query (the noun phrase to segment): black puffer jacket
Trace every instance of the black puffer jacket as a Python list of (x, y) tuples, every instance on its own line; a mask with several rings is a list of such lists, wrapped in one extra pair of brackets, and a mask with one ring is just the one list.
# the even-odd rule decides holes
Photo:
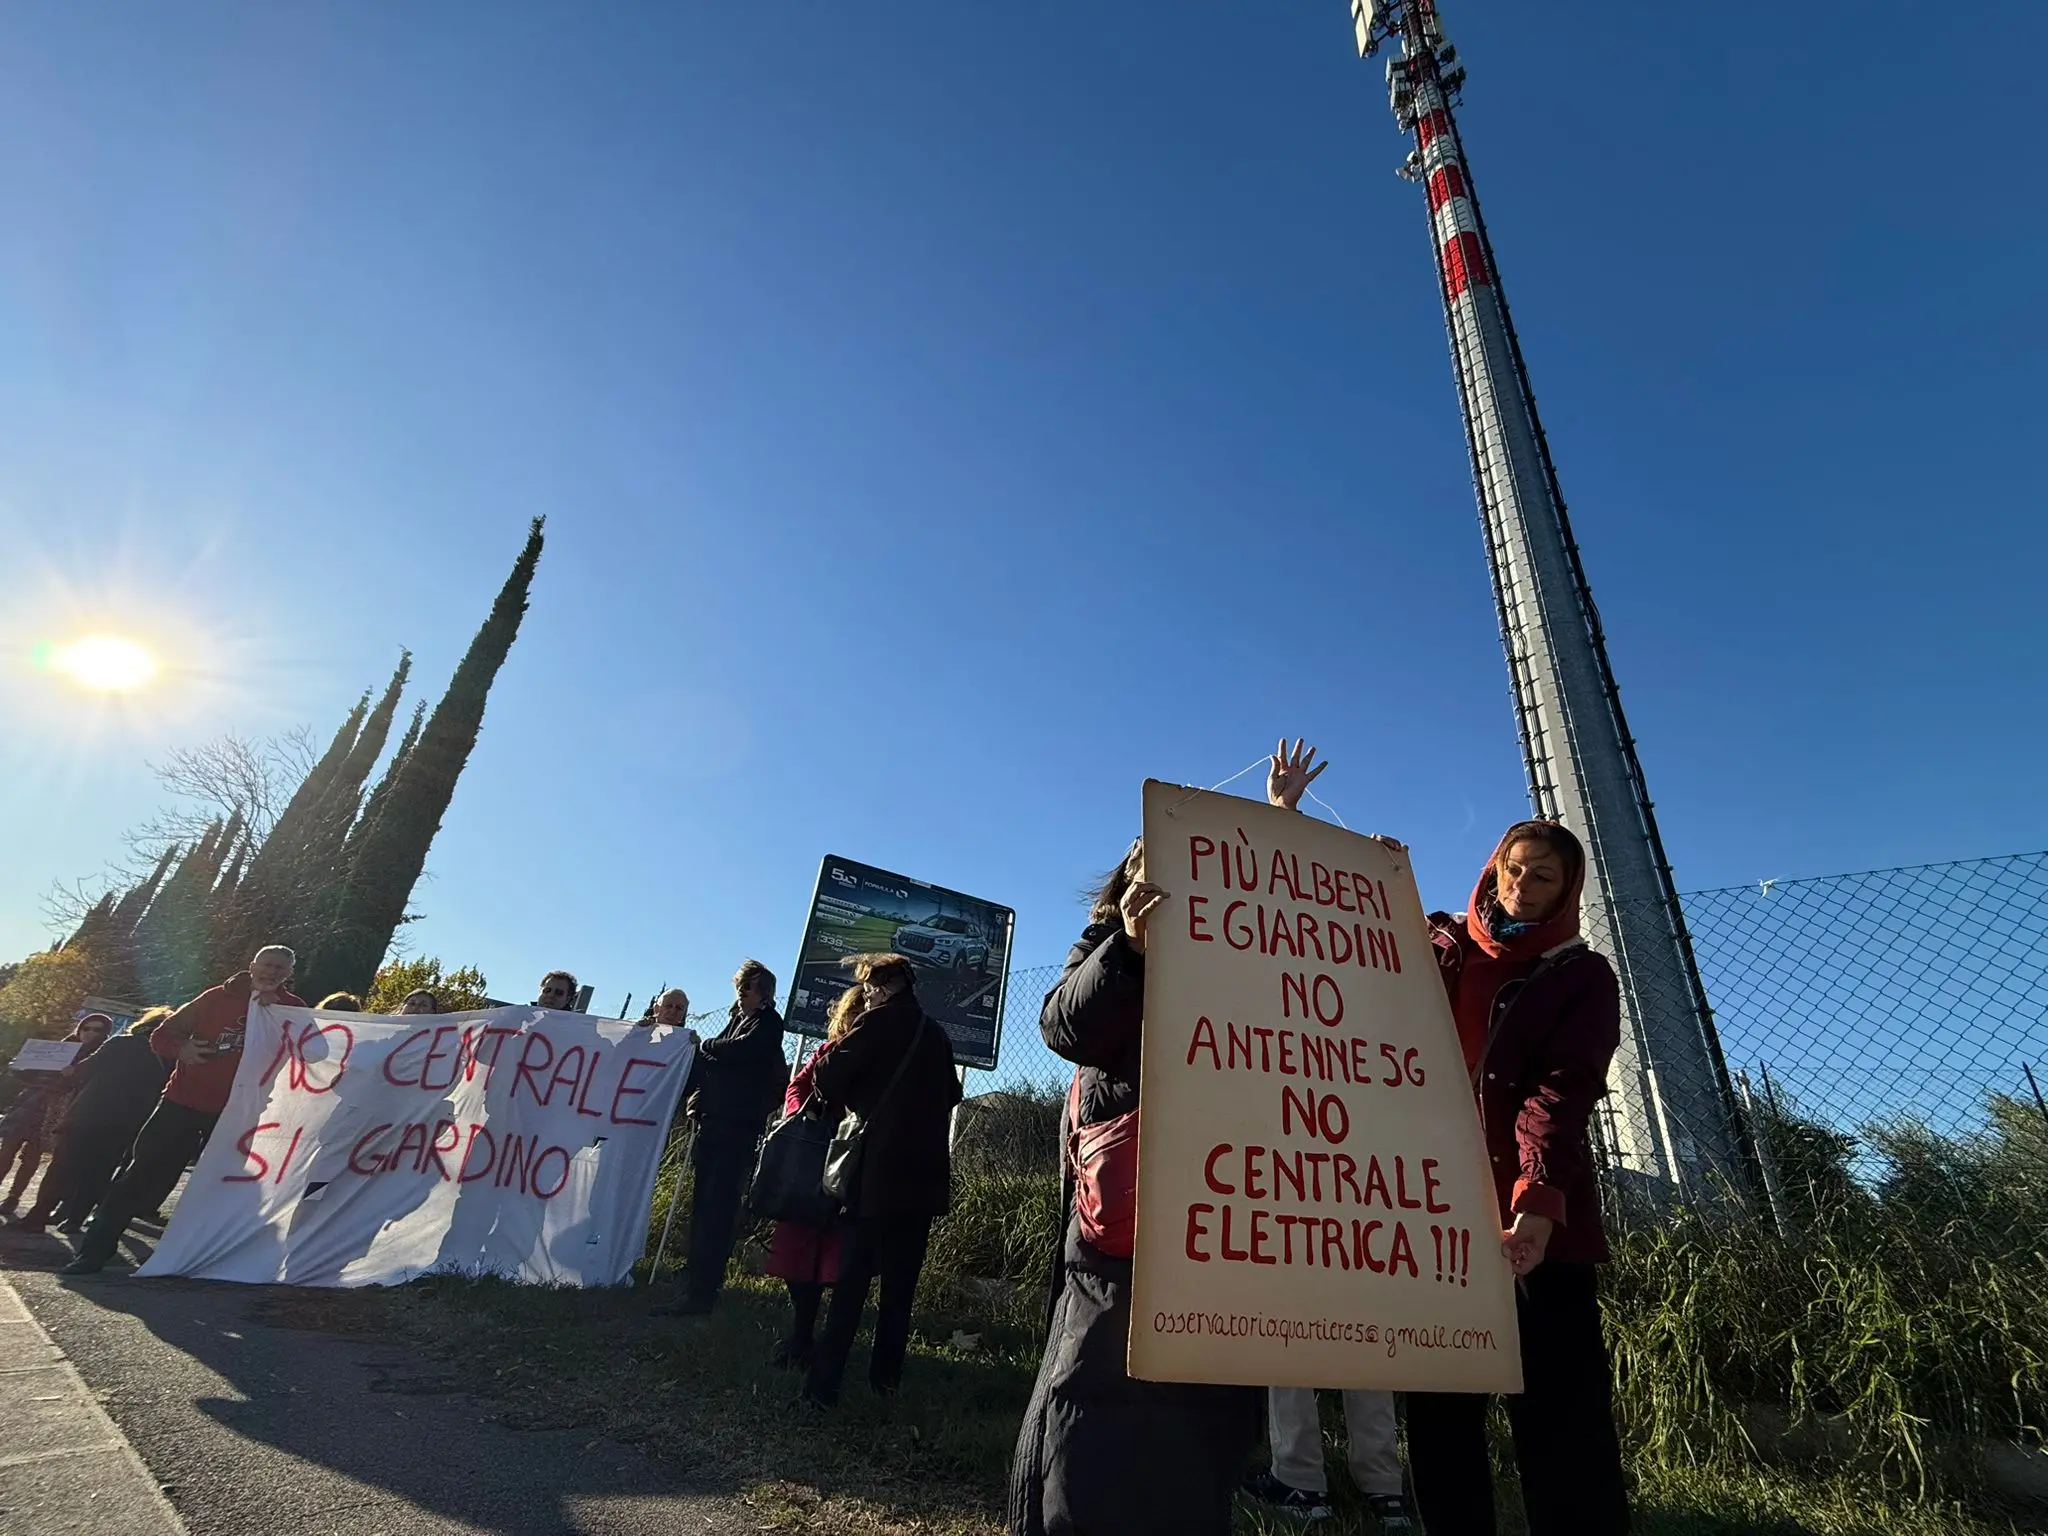
[[(1080, 1068), (1080, 1124), (1089, 1125), (1111, 1120), (1137, 1107), (1139, 1098), (1144, 960), (1130, 945), (1119, 922), (1091, 922), (1068, 955), (1060, 980), (1043, 1000), (1040, 1031), (1048, 1047)], [(1104, 1257), (1072, 1232), (1055, 1258), (1051, 1289), (1056, 1298), (1069, 1250), (1084, 1249), (1092, 1267), (1107, 1266), (1118, 1279), (1128, 1280), (1129, 1261)], [(1071, 1215), (1073, 1200), (1071, 1173), (1062, 1154), (1063, 1208)], [(1063, 1110), (1060, 1144), (1065, 1147), (1070, 1128)]]
[[(905, 991), (862, 1016), (851, 1031), (826, 1054), (814, 1074), (815, 1089), (827, 1102), (856, 1111), (869, 1122), (862, 1154), (860, 1184), (852, 1215), (863, 1218), (942, 1214), (951, 1196), (950, 1139), (951, 1112), (962, 1096), (950, 1042), (943, 1028), (926, 1019), (913, 992)], [(890, 1089), (900, 1063), (902, 1078)]]
[(1041, 1012), (1041, 1031), (1048, 1048), (1081, 1068), (1081, 1124), (1093, 1124), (1112, 1119), (1138, 1106), (1144, 965), (1143, 956), (1131, 948), (1120, 924), (1099, 921), (1088, 926), (1069, 954), (1059, 983), (1046, 995)]
[[(1046, 1351), (1020, 1429), (1008, 1503), (1010, 1536), (1228, 1536), (1235, 1488), (1262, 1422), (1266, 1394), (1259, 1388), (1154, 1382), (1129, 1378), (1125, 1367), (1131, 1324), (1131, 1261), (1105, 1255), (1082, 1239), (1073, 1220), (1071, 1179), (1062, 1168), (1069, 1222), (1054, 1259)], [(1041, 1031), (1049, 1047), (1080, 1068), (1080, 1120), (1087, 1125), (1111, 1119), (1138, 1106), (1144, 962), (1114, 922), (1087, 927), (1041, 1011)]]

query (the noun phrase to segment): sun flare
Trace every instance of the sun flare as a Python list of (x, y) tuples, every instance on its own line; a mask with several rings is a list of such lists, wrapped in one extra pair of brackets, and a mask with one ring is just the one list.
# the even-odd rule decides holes
[(159, 672), (158, 662), (144, 646), (120, 636), (93, 635), (48, 647), (48, 668), (67, 676), (83, 687), (96, 692), (118, 693), (135, 691), (149, 683)]

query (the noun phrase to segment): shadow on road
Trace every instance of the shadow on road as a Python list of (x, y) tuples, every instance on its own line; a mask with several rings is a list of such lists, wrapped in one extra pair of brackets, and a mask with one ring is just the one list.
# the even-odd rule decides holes
[(348, 1536), (376, 1531), (441, 1536), (485, 1530), (509, 1536), (637, 1536), (641, 1532), (757, 1530), (759, 1518), (656, 1467), (646, 1456), (601, 1436), (556, 1429), (528, 1433), (503, 1422), (492, 1404), (460, 1390), (463, 1376), (448, 1363), (425, 1358), (393, 1330), (388, 1295), (133, 1278), (120, 1269), (74, 1280), (46, 1273), (67, 1261), (69, 1248), (56, 1238), (0, 1233), (0, 1267), (168, 1489), (192, 1529), (216, 1536), (303, 1529)]

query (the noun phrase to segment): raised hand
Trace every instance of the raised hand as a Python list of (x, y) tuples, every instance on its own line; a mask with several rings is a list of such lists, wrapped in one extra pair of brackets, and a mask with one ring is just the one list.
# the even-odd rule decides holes
[(1327, 761), (1316, 763), (1316, 749), (1297, 738), (1290, 753), (1288, 742), (1283, 736), (1269, 762), (1268, 793), (1269, 805), (1298, 811), (1300, 800), (1310, 785), (1328, 766)]

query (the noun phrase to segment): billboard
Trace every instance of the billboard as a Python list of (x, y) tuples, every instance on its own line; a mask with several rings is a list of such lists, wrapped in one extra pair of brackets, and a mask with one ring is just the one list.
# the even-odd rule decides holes
[(926, 1013), (947, 1031), (957, 1063), (991, 1071), (997, 1064), (1000, 1026), (1014, 920), (1012, 909), (829, 854), (823, 861), (789, 994), (786, 1025), (798, 1035), (823, 1036), (831, 1004), (851, 982), (840, 962), (849, 955), (890, 951), (904, 955), (917, 971), (917, 995)]

